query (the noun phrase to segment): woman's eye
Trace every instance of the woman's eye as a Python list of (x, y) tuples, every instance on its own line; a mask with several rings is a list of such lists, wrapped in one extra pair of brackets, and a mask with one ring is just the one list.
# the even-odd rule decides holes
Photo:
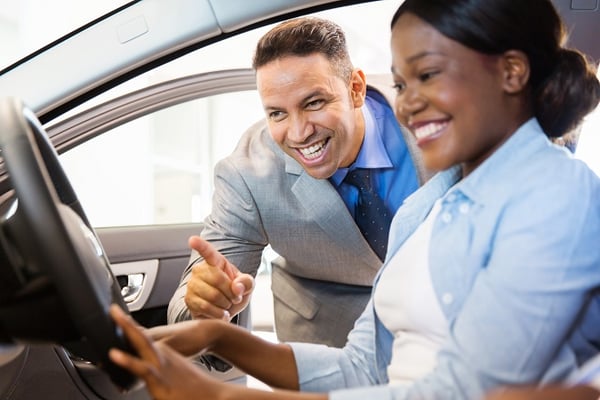
[(405, 90), (406, 86), (404, 83), (395, 83), (393, 86), (393, 87), (398, 94), (403, 92)]
[(419, 75), (419, 79), (424, 82), (428, 80), (434, 76), (439, 72), (435, 71), (426, 71), (428, 72), (424, 72)]

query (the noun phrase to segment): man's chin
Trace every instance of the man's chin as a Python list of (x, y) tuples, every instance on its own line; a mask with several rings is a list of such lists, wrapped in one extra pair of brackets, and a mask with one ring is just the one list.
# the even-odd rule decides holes
[(304, 166), (303, 165), (304, 168), (310, 176), (316, 179), (327, 179), (331, 177), (335, 172), (335, 170), (331, 171), (330, 169), (318, 168), (312, 168)]

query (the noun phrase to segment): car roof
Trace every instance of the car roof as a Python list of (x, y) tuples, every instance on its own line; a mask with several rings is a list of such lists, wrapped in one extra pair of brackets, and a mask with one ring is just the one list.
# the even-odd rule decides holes
[(179, 56), (222, 38), (307, 10), (314, 11), (340, 5), (360, 3), (365, 1), (293, 0), (248, 1), (243, 0), (140, 0), (125, 5), (66, 36), (3, 71), (0, 77), (0, 96), (18, 96), (40, 116), (66, 105), (82, 96), (88, 96)]
[[(120, 83), (175, 58), (226, 37), (291, 16), (346, 5), (368, 2), (373, 0), (270, 0), (266, 1), (226, 0), (138, 0), (127, 4), (64, 37), (29, 56), (0, 73), (0, 96), (18, 96), (45, 122), (79, 104), (87, 99)], [(570, 33), (569, 45), (578, 48), (595, 60), (600, 60), (600, 41), (594, 39), (598, 34), (600, 23), (600, 12), (597, 0), (552, 0), (568, 25)]]

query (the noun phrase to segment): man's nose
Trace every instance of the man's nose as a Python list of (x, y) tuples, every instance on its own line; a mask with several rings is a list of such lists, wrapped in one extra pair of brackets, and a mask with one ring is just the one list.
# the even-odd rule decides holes
[(298, 115), (292, 115), (289, 120), (288, 133), (288, 139), (293, 141), (297, 143), (302, 143), (314, 133), (314, 128), (312, 124), (307, 117), (303, 113)]

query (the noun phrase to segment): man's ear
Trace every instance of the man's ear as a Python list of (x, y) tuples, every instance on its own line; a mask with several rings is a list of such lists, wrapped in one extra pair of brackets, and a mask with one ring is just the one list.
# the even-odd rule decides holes
[(521, 92), (527, 85), (529, 81), (530, 71), (530, 66), (528, 58), (524, 52), (517, 50), (509, 50), (503, 54), (502, 58), (503, 78), (503, 85), (507, 93), (513, 94)]
[(366, 87), (367, 89), (365, 73), (359, 68), (353, 70), (351, 75), (350, 82), (350, 93), (353, 104), (355, 108), (362, 107), (366, 96)]

